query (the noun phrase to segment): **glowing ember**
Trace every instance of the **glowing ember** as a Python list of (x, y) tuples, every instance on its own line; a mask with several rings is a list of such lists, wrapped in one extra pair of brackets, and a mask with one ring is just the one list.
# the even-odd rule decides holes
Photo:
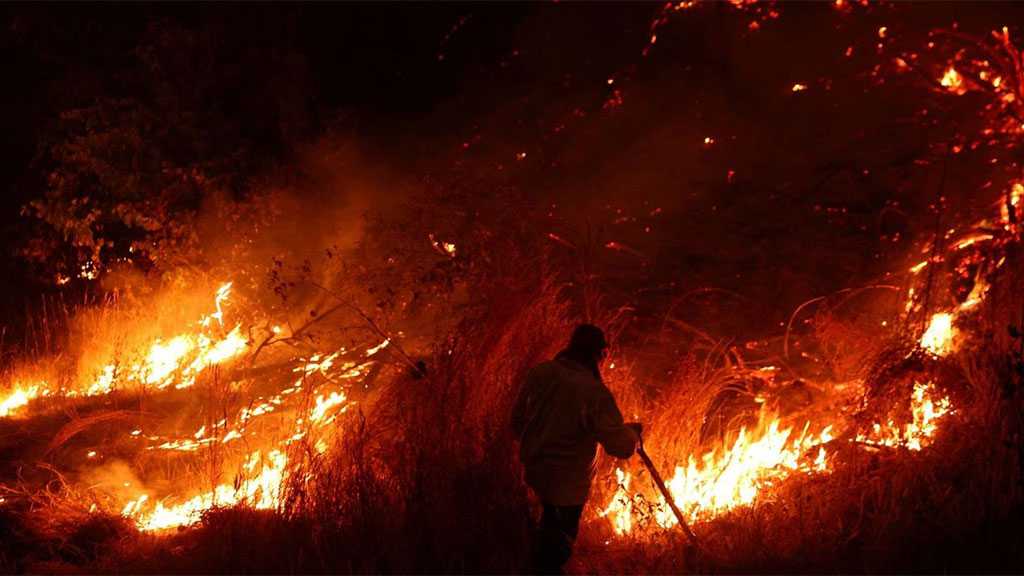
[(960, 95), (965, 94), (967, 90), (964, 86), (964, 82), (962, 77), (952, 65), (945, 72), (939, 83), (951, 92)]
[[(451, 257), (455, 257), (457, 248), (454, 243), (440, 241), (435, 238), (434, 234), (428, 234), (429, 238), (434, 249), (446, 256)], [(521, 160), (525, 158), (525, 153), (521, 153), (521, 157), (517, 157), (517, 159)]]
[(365, 355), (368, 357), (373, 355), (385, 348), (391, 343), (391, 339), (386, 339), (379, 344), (373, 347), (366, 350)]
[(962, 249), (972, 245), (978, 242), (986, 241), (992, 239), (992, 234), (974, 234), (958, 241), (956, 245), (956, 249)]

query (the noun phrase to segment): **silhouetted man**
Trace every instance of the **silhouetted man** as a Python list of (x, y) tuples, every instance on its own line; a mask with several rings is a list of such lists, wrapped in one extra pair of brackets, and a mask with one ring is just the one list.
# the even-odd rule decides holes
[(615, 457), (628, 458), (635, 452), (641, 429), (639, 424), (626, 424), (611, 393), (602, 381), (599, 366), (605, 355), (607, 347), (603, 332), (596, 326), (585, 324), (575, 328), (568, 346), (551, 361), (545, 362), (530, 370), (513, 408), (512, 427), (521, 440), (520, 458), (525, 469), (526, 481), (543, 502), (543, 513), (535, 568), (542, 573), (559, 573), (572, 552), (582, 510), (589, 494), (598, 444)]

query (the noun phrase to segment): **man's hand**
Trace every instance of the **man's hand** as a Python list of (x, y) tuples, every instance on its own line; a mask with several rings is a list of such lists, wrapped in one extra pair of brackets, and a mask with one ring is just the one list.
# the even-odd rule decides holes
[(629, 428), (633, 430), (637, 434), (638, 439), (642, 437), (643, 424), (637, 422), (632, 422), (624, 424)]

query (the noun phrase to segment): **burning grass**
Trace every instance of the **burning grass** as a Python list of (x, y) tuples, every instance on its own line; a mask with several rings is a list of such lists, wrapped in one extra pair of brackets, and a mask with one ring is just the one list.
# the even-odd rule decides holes
[[(508, 426), (508, 410), (527, 367), (552, 356), (578, 317), (606, 326), (616, 343), (604, 373), (628, 418), (646, 422), (646, 445), (666, 479), (670, 497), (700, 537), (701, 550), (685, 550), (676, 518), (639, 465), (603, 459), (572, 569), (585, 572), (1014, 570), (1020, 568), (1022, 332), (1021, 183), (1012, 182), (998, 208), (964, 229), (937, 227), (921, 251), (925, 259), (866, 287), (808, 300), (774, 334), (735, 343), (680, 318), (679, 309), (702, 306), (692, 291), (632, 306), (639, 298), (593, 271), (594, 246), (647, 262), (644, 253), (615, 240), (591, 238), (579, 246), (536, 225), (551, 214), (504, 189), (485, 201), (475, 189), (432, 190), (404, 221), (371, 224), (361, 245), (289, 266), (275, 256), (271, 267), (189, 274), (159, 291), (62, 313), (38, 358), (10, 370), (0, 404), (2, 477), (0, 568), (15, 571), (83, 570), (147, 572), (514, 572), (528, 570), (537, 506), (523, 484)], [(933, 89), (949, 98), (984, 89), (1004, 104), (986, 111), (1001, 118), (1017, 105), (989, 62), (951, 63)], [(1006, 29), (995, 36), (1005, 52), (1016, 56)], [(1001, 135), (1017, 135), (1018, 127), (999, 124)], [(791, 92), (814, 92), (801, 82)]]
[[(529, 561), (531, 516), (537, 513), (522, 482), (507, 424), (509, 405), (527, 367), (554, 354), (573, 317), (565, 288), (539, 272), (517, 269), (479, 285), (485, 303), (499, 297), (509, 305), (467, 307), (461, 320), (422, 354), (411, 352), (377, 324), (360, 326), (358, 345), (318, 333), (317, 350), (290, 340), (303, 326), (274, 330), (275, 323), (237, 313), (225, 285), (209, 293), (205, 312), (164, 335), (136, 338), (140, 351), (101, 393), (68, 386), (23, 403), (20, 388), (11, 394), (6, 453), (12, 456), (3, 511), (12, 532), (5, 553), (11, 570), (75, 568), (145, 571), (497, 572), (526, 570)], [(674, 517), (639, 467), (603, 461), (574, 568), (588, 571), (751, 570), (849, 570), (970, 569), (982, 558), (993, 570), (1018, 565), (1013, 532), (992, 538), (990, 532), (1013, 524), (1019, 505), (1019, 368), (1009, 362), (1021, 344), (1003, 325), (1020, 305), (1019, 255), (1008, 241), (1003, 263), (978, 276), (977, 303), (915, 318), (915, 296), (888, 303), (903, 327), (884, 345), (850, 351), (865, 367), (830, 371), (852, 379), (800, 378), (768, 361), (785, 359), (785, 347), (825, 351), (809, 341), (842, 333), (836, 313), (750, 359), (737, 348), (716, 344), (652, 364), (672, 366), (672, 379), (657, 387), (642, 386), (646, 368), (629, 361), (638, 340), (614, 310), (603, 318), (619, 342), (605, 371), (626, 412), (648, 422), (647, 443), (677, 504), (702, 540), (702, 552), (685, 555)], [(192, 368), (217, 344), (245, 332), (238, 355)], [(167, 354), (178, 337), (196, 345)], [(829, 350), (836, 365), (851, 365), (840, 351)], [(658, 337), (677, 338), (670, 323)], [(937, 546), (943, 551), (924, 556), (917, 551)], [(28, 464), (46, 457), (53, 465)]]
[[(566, 288), (541, 268), (525, 264), (498, 277), (475, 276), (481, 299), (424, 348), (364, 314), (355, 302), (326, 307), (336, 322), (354, 321), (344, 342), (317, 313), (303, 324), (259, 316), (229, 284), (216, 285), (175, 323), (160, 330), (128, 321), (119, 340), (136, 342), (102, 391), (67, 374), (48, 381), (67, 383), (25, 402), (22, 386), (8, 397), (12, 462), (4, 510), (15, 534), (6, 546), (14, 569), (72, 565), (96, 570), (173, 571), (475, 572), (520, 571), (528, 568), (535, 506), (523, 485), (507, 425), (509, 407), (525, 369), (555, 353), (574, 316)], [(617, 308), (598, 318), (617, 338), (605, 375), (627, 414), (647, 422), (646, 443), (677, 505), (702, 540), (701, 552), (684, 552), (676, 520), (639, 466), (603, 460), (574, 567), (586, 571), (749, 570), (843, 570), (967, 569), (976, 559), (961, 543), (983, 544), (991, 568), (1017, 566), (1013, 537), (981, 538), (996, 527), (1012, 525), (1020, 502), (1017, 402), (1019, 337), (999, 328), (1021, 303), (1017, 240), (991, 238), (953, 244), (950, 270), (974, 262), (973, 287), (937, 313), (922, 305), (921, 275), (911, 271), (904, 299), (862, 300), (873, 312), (844, 316), (841, 310), (859, 308), (847, 296), (822, 305), (812, 320), (761, 346), (734, 348), (679, 323), (662, 322), (657, 338), (708, 341), (643, 365), (633, 362), (642, 341)], [(859, 322), (876, 325), (886, 309), (894, 328), (872, 346), (856, 346)], [(657, 387), (640, 384), (666, 365), (671, 378)], [(980, 251), (1001, 255), (997, 265), (976, 266)], [(79, 363), (66, 362), (47, 369), (82, 374)], [(104, 365), (106, 354), (82, 354), (83, 362)], [(937, 545), (945, 551), (924, 558), (916, 550)], [(215, 355), (223, 342), (234, 342), (231, 354)], [(816, 353), (828, 360), (826, 370), (812, 366)], [(125, 313), (112, 308), (101, 316), (109, 319)], [(54, 465), (28, 465), (42, 456)]]
[[(104, 402), (138, 402), (138, 390), (69, 398), (81, 412), (72, 420), (58, 413), (20, 414), (13, 422), (40, 430), (64, 428), (53, 448), (59, 462), (74, 462), (80, 478), (89, 463), (122, 459), (143, 474), (144, 493), (101, 486), (86, 494), (51, 469), (33, 472), (58, 481), (45, 504), (31, 488), (9, 491), (4, 511), (20, 536), (9, 541), (8, 556), (35, 570), (67, 564), (101, 570), (129, 566), (134, 571), (519, 571), (529, 562), (530, 502), (515, 462), (515, 446), (504, 427), (516, 384), (527, 366), (553, 354), (571, 323), (563, 289), (551, 284), (511, 290), (506, 282), (500, 289), (516, 306), (472, 311), (426, 358), (424, 372), (399, 362), (371, 392), (354, 388), (330, 391), (331, 380), (348, 373), (358, 383), (373, 346), (304, 357), (281, 365), (269, 356), (258, 380), (236, 390), (228, 366), (184, 389), (167, 386), (145, 399), (144, 411), (104, 408)], [(860, 384), (790, 381), (776, 369), (749, 367), (736, 352), (714, 348), (706, 359), (694, 354), (678, 359), (673, 382), (652, 391), (639, 387), (642, 369), (628, 364), (630, 333), (623, 331), (606, 373), (628, 413), (649, 414), (648, 443), (676, 499), (708, 550), (684, 564), (682, 539), (644, 472), (605, 461), (601, 467), (604, 484), (584, 528), (575, 568), (590, 571), (655, 571), (691, 569), (774, 570), (970, 568), (977, 557), (955, 552), (985, 542), (986, 563), (994, 569), (1018, 563), (1011, 540), (978, 536), (1013, 522), (1006, 510), (1019, 505), (1018, 453), (1013, 443), (1015, 387), (1021, 375), (1005, 362), (1017, 343), (1011, 336), (998, 336), (987, 346), (962, 335), (945, 359), (931, 352), (927, 326), (918, 346), (892, 348), (864, 373)], [(994, 325), (1018, 299), (1002, 299), (1019, 279), (1012, 263), (992, 278), (986, 301), (971, 309), (970, 323)], [(180, 414), (171, 398), (197, 392), (209, 398), (203, 418), (178, 420), (176, 436), (143, 414)], [(184, 470), (200, 481), (191, 490), (179, 482), (155, 490), (155, 466), (179, 477)], [(925, 557), (914, 551), (939, 543), (947, 551)], [(282, 414), (291, 425), (262, 426), (258, 423)], [(314, 426), (293, 426), (330, 421), (323, 434)], [(165, 529), (195, 524), (177, 533)]]

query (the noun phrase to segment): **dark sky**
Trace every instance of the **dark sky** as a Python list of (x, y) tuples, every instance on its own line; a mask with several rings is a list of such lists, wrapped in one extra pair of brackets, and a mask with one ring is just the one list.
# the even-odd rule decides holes
[[(10, 254), (25, 231), (19, 208), (41, 189), (31, 164), (41, 136), (61, 111), (87, 106), (104, 96), (133, 95), (136, 89), (125, 81), (125, 70), (138, 60), (135, 50), (157, 26), (202, 31), (215, 38), (214, 67), (237, 75), (241, 102), (209, 103), (232, 108), (245, 132), (241, 135), (268, 149), (270, 156), (281, 156), (280, 136), (261, 127), (274, 123), (262, 101), (262, 92), (290, 89), (283, 85), (297, 84), (310, 117), (303, 137), (313, 139), (334, 116), (342, 116), (365, 148), (386, 150), (389, 158), (417, 158), (423, 149), (436, 149), (440, 140), (451, 146), (472, 133), (499, 108), (520, 98), (543, 97), (551, 90), (598, 84), (609, 74), (634, 59), (646, 40), (647, 27), (658, 6), (633, 3), (603, 4), (580, 10), (533, 3), (391, 3), (202, 5), (133, 3), (114, 5), (9, 4), (0, 9), (0, 50), (6, 85), (0, 96), (5, 118), (0, 183), (4, 191), (0, 205), (6, 247), (2, 269), (9, 278), (28, 279), (24, 264)], [(267, 55), (300, 61), (301, 78), (272, 78), (273, 67), (260, 68)], [(8, 286), (13, 299), (18, 302), (41, 286)]]
[[(207, 66), (225, 85), (209, 105), (238, 127), (230, 136), (258, 148), (260, 161), (287, 163), (295, 143), (314, 139), (339, 122), (370, 156), (381, 157), (396, 171), (422, 175), (456, 163), (504, 170), (499, 182), (516, 184), (539, 199), (577, 203), (589, 216), (624, 206), (645, 213), (662, 206), (670, 222), (647, 237), (627, 230), (615, 239), (636, 244), (653, 264), (641, 281), (656, 285), (679, 279), (750, 289), (784, 312), (802, 300), (903, 265), (910, 234), (895, 246), (878, 238), (895, 230), (912, 231), (905, 222), (880, 224), (879, 212), (895, 197), (909, 214), (928, 203), (931, 174), (925, 168), (909, 176), (905, 165), (934, 137), (908, 121), (921, 100), (919, 93), (879, 87), (864, 74), (879, 60), (877, 29), (886, 25), (889, 38), (921, 37), (934, 26), (956, 23), (979, 32), (1020, 21), (1020, 4), (917, 3), (866, 9), (844, 18), (826, 3), (782, 3), (783, 16), (751, 31), (748, 17), (721, 3), (663, 25), (655, 48), (642, 57), (661, 3), (584, 3), (116, 4), (6, 4), (0, 11), (0, 56), (6, 80), (0, 98), (5, 117), (0, 181), (5, 253), (0, 270), (9, 279), (5, 314), (15, 315), (44, 287), (32, 284), (24, 263), (11, 255), (27, 230), (18, 209), (43, 189), (32, 161), (41, 139), (62, 111), (89, 105), (102, 97), (137, 96), (153, 89), (132, 80), (140, 46), (153, 42), (152, 35), (173, 27), (210, 40), (202, 62), (179, 62), (183, 68)], [(624, 255), (619, 267), (632, 273), (638, 264)], [(836, 247), (807, 256), (806, 244)], [(781, 303), (775, 285), (793, 286)], [(809, 89), (795, 96), (792, 84), (805, 83)], [(527, 161), (514, 163), (518, 151), (528, 152)], [(751, 279), (749, 271), (773, 270)]]

